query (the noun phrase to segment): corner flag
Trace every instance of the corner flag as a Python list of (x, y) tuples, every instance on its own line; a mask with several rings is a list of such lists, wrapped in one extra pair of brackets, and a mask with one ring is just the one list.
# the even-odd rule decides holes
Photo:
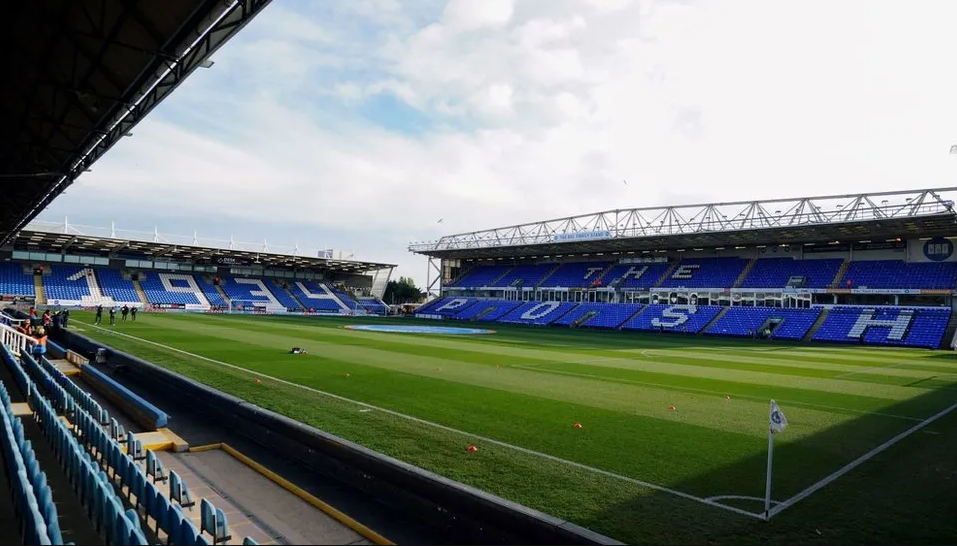
[(773, 399), (771, 402), (769, 418), (770, 427), (776, 434), (781, 432), (788, 426), (788, 422), (785, 416), (775, 401)]

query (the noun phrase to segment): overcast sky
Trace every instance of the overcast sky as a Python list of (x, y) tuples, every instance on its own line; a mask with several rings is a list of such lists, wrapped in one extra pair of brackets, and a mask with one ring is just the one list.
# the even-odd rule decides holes
[(957, 0), (806, 0), (801, 2), (769, 0), (277, 0), (214, 56), (215, 67), (198, 71), (50, 207), (40, 219), (84, 224), (159, 231), (283, 245), (355, 251), (356, 258), (400, 264), (397, 272), (425, 283), (426, 259), (407, 253), (407, 243), (455, 233), (609, 209), (712, 201), (957, 185), (957, 157), (947, 153), (957, 139)]

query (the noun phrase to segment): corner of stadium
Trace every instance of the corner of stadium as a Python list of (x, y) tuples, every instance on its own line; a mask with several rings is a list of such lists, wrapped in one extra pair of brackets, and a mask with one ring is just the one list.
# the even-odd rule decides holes
[(161, 2), (41, 0), (10, 5), (4, 44), (13, 55), (0, 99), (7, 120), (0, 149), (0, 281), (2, 350), (0, 369), (0, 516), (7, 540), (22, 544), (562, 544), (798, 542), (832, 543), (943, 542), (954, 536), (957, 360), (955, 187), (617, 210), (465, 233), (410, 244), (408, 251), (428, 258), (427, 300), (423, 305), (387, 305), (383, 299), (395, 264), (357, 260), (333, 251), (305, 252), (256, 244), (37, 221), (38, 215), (193, 72), (212, 65), (212, 55), (270, 4), (270, 0), (172, 0)]

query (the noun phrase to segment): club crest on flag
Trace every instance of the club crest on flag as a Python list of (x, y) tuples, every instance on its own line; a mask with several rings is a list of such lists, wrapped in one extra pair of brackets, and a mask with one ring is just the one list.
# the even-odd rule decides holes
[(775, 401), (772, 400), (770, 410), (769, 421), (771, 429), (776, 433), (782, 432), (787, 426), (788, 422), (785, 416)]

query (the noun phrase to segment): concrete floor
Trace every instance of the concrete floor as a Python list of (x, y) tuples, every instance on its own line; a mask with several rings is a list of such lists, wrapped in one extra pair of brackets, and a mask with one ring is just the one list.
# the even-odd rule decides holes
[[(189, 485), (194, 499), (205, 498), (218, 508), (222, 509), (228, 521), (231, 543), (238, 543), (247, 536), (262, 544), (372, 544), (372, 542), (221, 450), (212, 450), (195, 453), (162, 453), (160, 457), (167, 468), (176, 471)], [(199, 510), (198, 505), (189, 513), (198, 527)]]

